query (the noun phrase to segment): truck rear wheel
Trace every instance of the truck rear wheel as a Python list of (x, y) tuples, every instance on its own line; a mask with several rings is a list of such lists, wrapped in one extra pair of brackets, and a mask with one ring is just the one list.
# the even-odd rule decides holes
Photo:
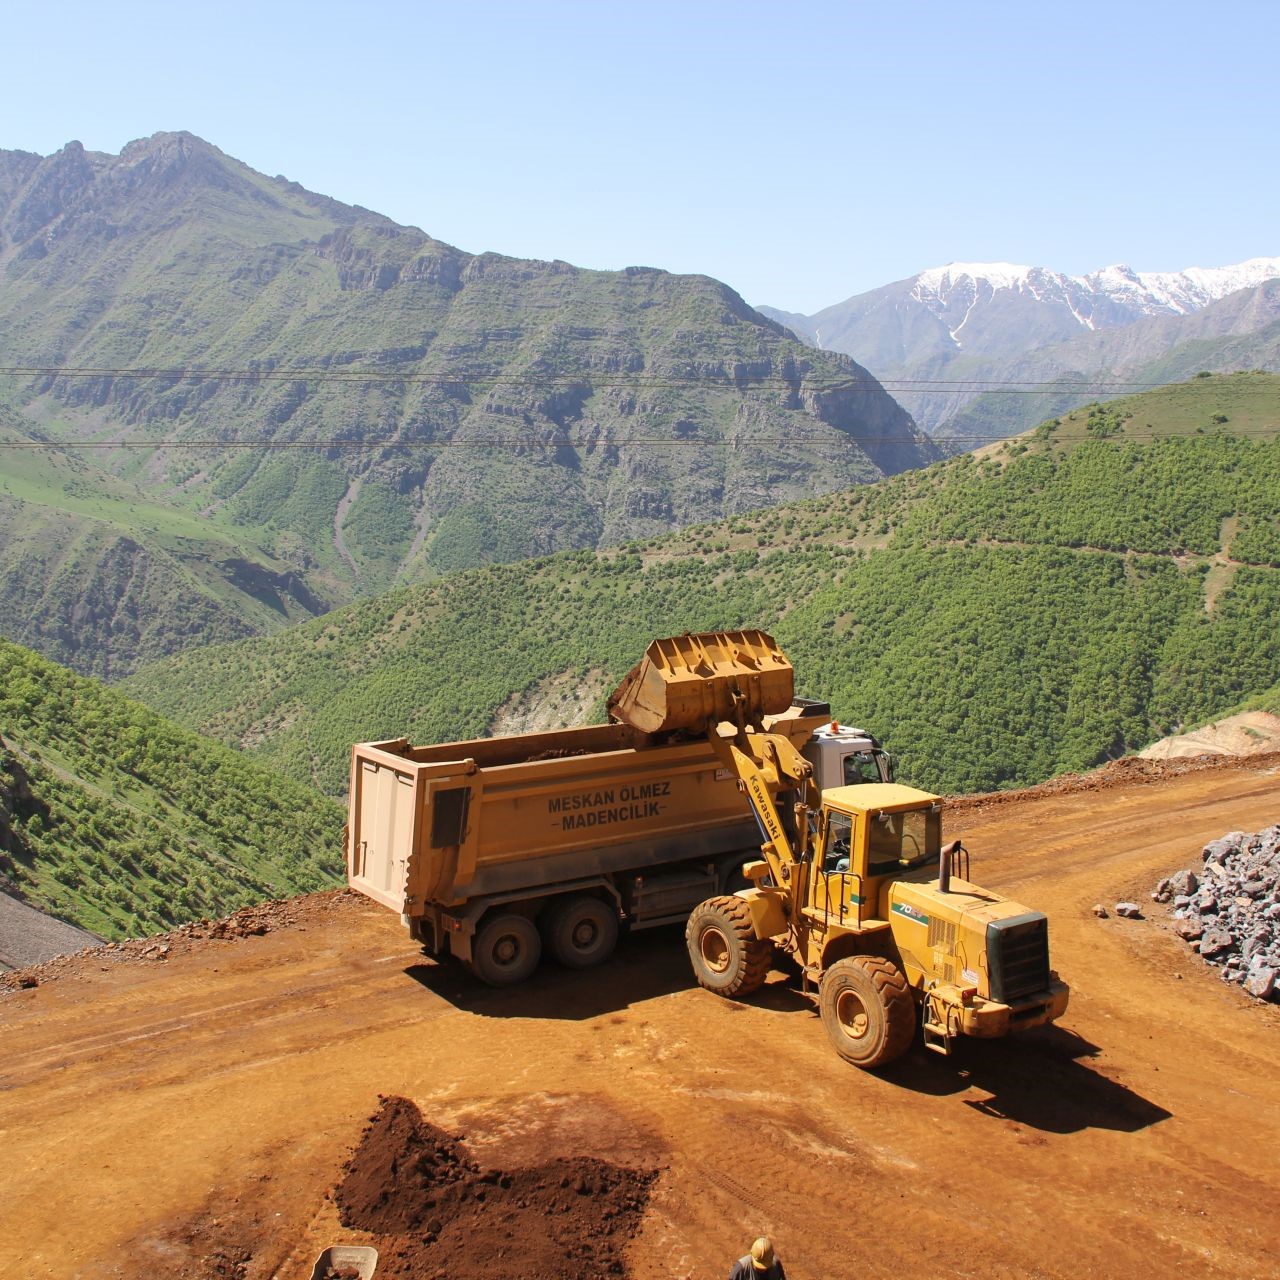
[(901, 970), (888, 959), (872, 956), (857, 956), (836, 961), (822, 977), (819, 996), (821, 1016), (836, 1052), (848, 1062), (865, 1069), (881, 1066), (901, 1056), (911, 1044), (915, 1027), (915, 1004), (909, 987)]
[(541, 938), (535, 925), (528, 917), (513, 912), (492, 917), (477, 933), (472, 944), (471, 969), (480, 980), (491, 986), (509, 986), (522, 982), (534, 973), (541, 955)]
[(618, 919), (614, 910), (600, 899), (584, 895), (570, 898), (555, 904), (547, 915), (544, 930), (547, 945), (556, 959), (568, 968), (583, 969), (602, 963), (612, 955), (618, 938)]
[(695, 977), (702, 987), (727, 997), (748, 994), (758, 989), (763, 983), (773, 960), (774, 946), (770, 940), (757, 938), (747, 904), (742, 898), (727, 896), (708, 899), (695, 908), (686, 926), (686, 942)]

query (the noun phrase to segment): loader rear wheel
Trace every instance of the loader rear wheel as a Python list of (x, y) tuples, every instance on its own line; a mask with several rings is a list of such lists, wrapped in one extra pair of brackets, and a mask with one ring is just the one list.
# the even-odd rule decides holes
[(528, 917), (513, 912), (492, 917), (478, 932), (473, 940), (471, 967), (476, 976), (490, 986), (509, 986), (522, 982), (534, 973), (541, 955), (541, 938), (535, 925)]
[(915, 1004), (904, 975), (896, 965), (883, 957), (856, 956), (836, 961), (822, 977), (819, 998), (822, 1019), (836, 1052), (848, 1062), (865, 1069), (885, 1065), (904, 1054), (912, 1042), (915, 1028)]
[(686, 942), (695, 977), (702, 987), (727, 997), (749, 994), (763, 985), (774, 956), (774, 945), (770, 940), (757, 938), (747, 903), (739, 897), (723, 896), (706, 900), (693, 911), (686, 927)]
[(618, 919), (614, 910), (600, 899), (587, 896), (577, 896), (554, 905), (547, 916), (544, 929), (547, 944), (556, 960), (568, 968), (583, 969), (602, 963), (612, 955), (618, 938)]

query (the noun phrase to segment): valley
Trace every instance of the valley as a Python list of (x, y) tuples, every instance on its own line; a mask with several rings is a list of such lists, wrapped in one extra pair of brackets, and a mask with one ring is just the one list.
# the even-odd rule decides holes
[(1280, 1272), (1280, 274), (1274, 49), (1280, 10), (1143, 12), (1114, 4), (929, 11), (890, 6), (485, 3), (359, 9), (11, 8), (0, 102), (0, 1277), (66, 1280), (724, 1280), (840, 1280), (1263, 1280)]

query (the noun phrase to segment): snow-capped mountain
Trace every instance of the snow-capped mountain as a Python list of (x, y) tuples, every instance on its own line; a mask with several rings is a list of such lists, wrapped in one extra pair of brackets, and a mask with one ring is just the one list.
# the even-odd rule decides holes
[[(952, 263), (850, 298), (810, 316), (759, 308), (816, 347), (848, 353), (873, 373), (926, 430), (936, 434), (970, 402), (1013, 374), (1027, 378), (1029, 369), (1052, 378), (1074, 375), (1077, 383), (1121, 366), (1133, 370), (1158, 361), (1181, 343), (1255, 332), (1253, 327), (1271, 324), (1280, 278), (1280, 257), (1260, 257), (1233, 266), (1141, 273), (1120, 264), (1078, 277), (1040, 267), (1000, 263)], [(1265, 290), (1268, 296), (1253, 306), (1251, 298)], [(1214, 367), (1206, 351), (1201, 367)]]
[(1000, 263), (957, 263), (920, 272), (911, 283), (909, 296), (944, 321), (964, 308), (960, 323), (947, 329), (957, 347), (965, 346), (961, 331), (977, 307), (1004, 291), (1025, 295), (1038, 304), (1064, 306), (1083, 329), (1123, 326), (1145, 316), (1189, 314), (1234, 292), (1280, 277), (1280, 258), (1256, 258), (1240, 264), (1219, 268), (1190, 268), (1180, 272), (1140, 273), (1125, 265), (1113, 265), (1083, 276), (1070, 276), (1044, 268)]

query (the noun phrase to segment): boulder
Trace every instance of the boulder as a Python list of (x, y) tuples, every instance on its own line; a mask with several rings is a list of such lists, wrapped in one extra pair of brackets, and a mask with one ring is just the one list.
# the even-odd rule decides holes
[(1276, 989), (1278, 972), (1275, 968), (1264, 967), (1251, 970), (1243, 982), (1244, 989), (1251, 995), (1259, 999), (1265, 1000), (1270, 999)]

